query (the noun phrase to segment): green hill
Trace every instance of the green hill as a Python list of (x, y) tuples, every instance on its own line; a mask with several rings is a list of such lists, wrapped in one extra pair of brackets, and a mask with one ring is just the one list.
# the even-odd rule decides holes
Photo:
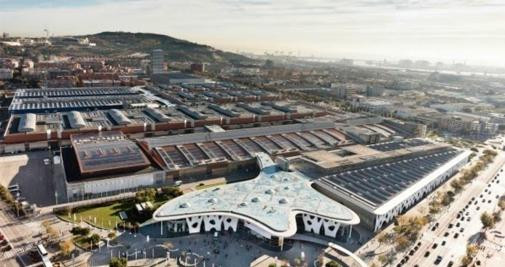
[(154, 49), (164, 49), (167, 60), (181, 61), (206, 62), (235, 63), (253, 60), (244, 56), (219, 50), (212, 47), (174, 38), (166, 35), (147, 33), (113, 32), (103, 32), (98, 34), (79, 36), (75, 36), (80, 38), (84, 37), (88, 37), (90, 41), (98, 45), (93, 48), (86, 48), (87, 52), (94, 52), (98, 54), (113, 56), (122, 56), (132, 54), (138, 52), (149, 53)]

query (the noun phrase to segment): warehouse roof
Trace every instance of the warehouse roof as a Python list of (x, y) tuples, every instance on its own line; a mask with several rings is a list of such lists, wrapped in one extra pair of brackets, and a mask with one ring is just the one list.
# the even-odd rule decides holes
[(342, 171), (322, 177), (316, 183), (321, 186), (328, 189), (333, 190), (338, 194), (344, 193), (350, 197), (358, 200), (374, 210), (381, 206), (423, 179), (431, 173), (458, 156), (463, 152), (450, 147), (443, 148), (434, 150), (428, 153), (421, 155), (415, 153), (390, 160), (375, 163), (360, 167), (358, 166), (350, 170)]
[(88, 134), (74, 135), (70, 138), (74, 149), (80, 172), (82, 175), (109, 172), (122, 169), (139, 169), (148, 167), (151, 163), (136, 144), (128, 139), (119, 132), (111, 131), (109, 132), (101, 132), (97, 134)]

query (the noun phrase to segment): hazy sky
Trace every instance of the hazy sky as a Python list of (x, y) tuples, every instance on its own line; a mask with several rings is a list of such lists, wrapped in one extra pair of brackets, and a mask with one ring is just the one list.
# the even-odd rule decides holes
[(334, 57), (389, 59), (406, 58), (466, 62), (472, 64), (488, 64), (505, 66), (505, 0), (277, 0), (65, 0), (48, 1), (40, 0), (0, 0), (0, 31), (8, 32), (12, 35), (44, 35), (43, 29), (47, 28), (54, 35), (95, 33), (102, 31), (124, 31), (161, 33), (231, 51), (246, 51), (258, 53), (278, 51), (290, 51), (294, 54)]

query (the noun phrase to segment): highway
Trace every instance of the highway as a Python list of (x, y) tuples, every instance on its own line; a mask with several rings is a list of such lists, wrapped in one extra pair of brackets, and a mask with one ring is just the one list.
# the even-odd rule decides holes
[[(439, 255), (443, 259), (437, 264), (440, 266), (449, 266), (452, 261), (454, 266), (458, 266), (462, 257), (466, 254), (466, 248), (468, 243), (475, 241), (482, 227), (480, 220), (481, 214), (485, 211), (492, 213), (496, 208), (499, 199), (496, 197), (505, 194), (505, 175), (501, 170), (505, 163), (505, 153), (501, 151), (490, 165), (476, 177), (472, 183), (468, 184), (460, 194), (456, 195), (456, 199), (451, 205), (441, 212), (441, 216), (435, 221), (431, 223), (420, 239), (421, 244), (418, 250), (414, 253), (406, 252), (410, 256), (405, 266), (431, 266), (436, 265), (435, 261)], [(462, 210), (462, 214), (458, 219), (458, 213)], [(496, 180), (492, 181), (497, 174), (499, 174)], [(438, 227), (432, 228), (438, 224)]]

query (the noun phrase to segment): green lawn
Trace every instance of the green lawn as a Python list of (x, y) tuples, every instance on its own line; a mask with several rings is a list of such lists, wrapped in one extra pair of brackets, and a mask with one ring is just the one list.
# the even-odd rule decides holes
[[(102, 228), (109, 229), (113, 229), (117, 223), (122, 222), (119, 216), (119, 212), (125, 211), (128, 217), (126, 222), (135, 223), (141, 223), (151, 218), (150, 214), (146, 214), (143, 216), (139, 215), (135, 209), (134, 202), (131, 200), (125, 200), (117, 202), (109, 203), (103, 205), (80, 208), (76, 210), (72, 211), (71, 215), (65, 214), (58, 215), (66, 220), (71, 221), (79, 222), (81, 219), (90, 224)], [(153, 203), (155, 209), (165, 202), (163, 201), (157, 201)]]

